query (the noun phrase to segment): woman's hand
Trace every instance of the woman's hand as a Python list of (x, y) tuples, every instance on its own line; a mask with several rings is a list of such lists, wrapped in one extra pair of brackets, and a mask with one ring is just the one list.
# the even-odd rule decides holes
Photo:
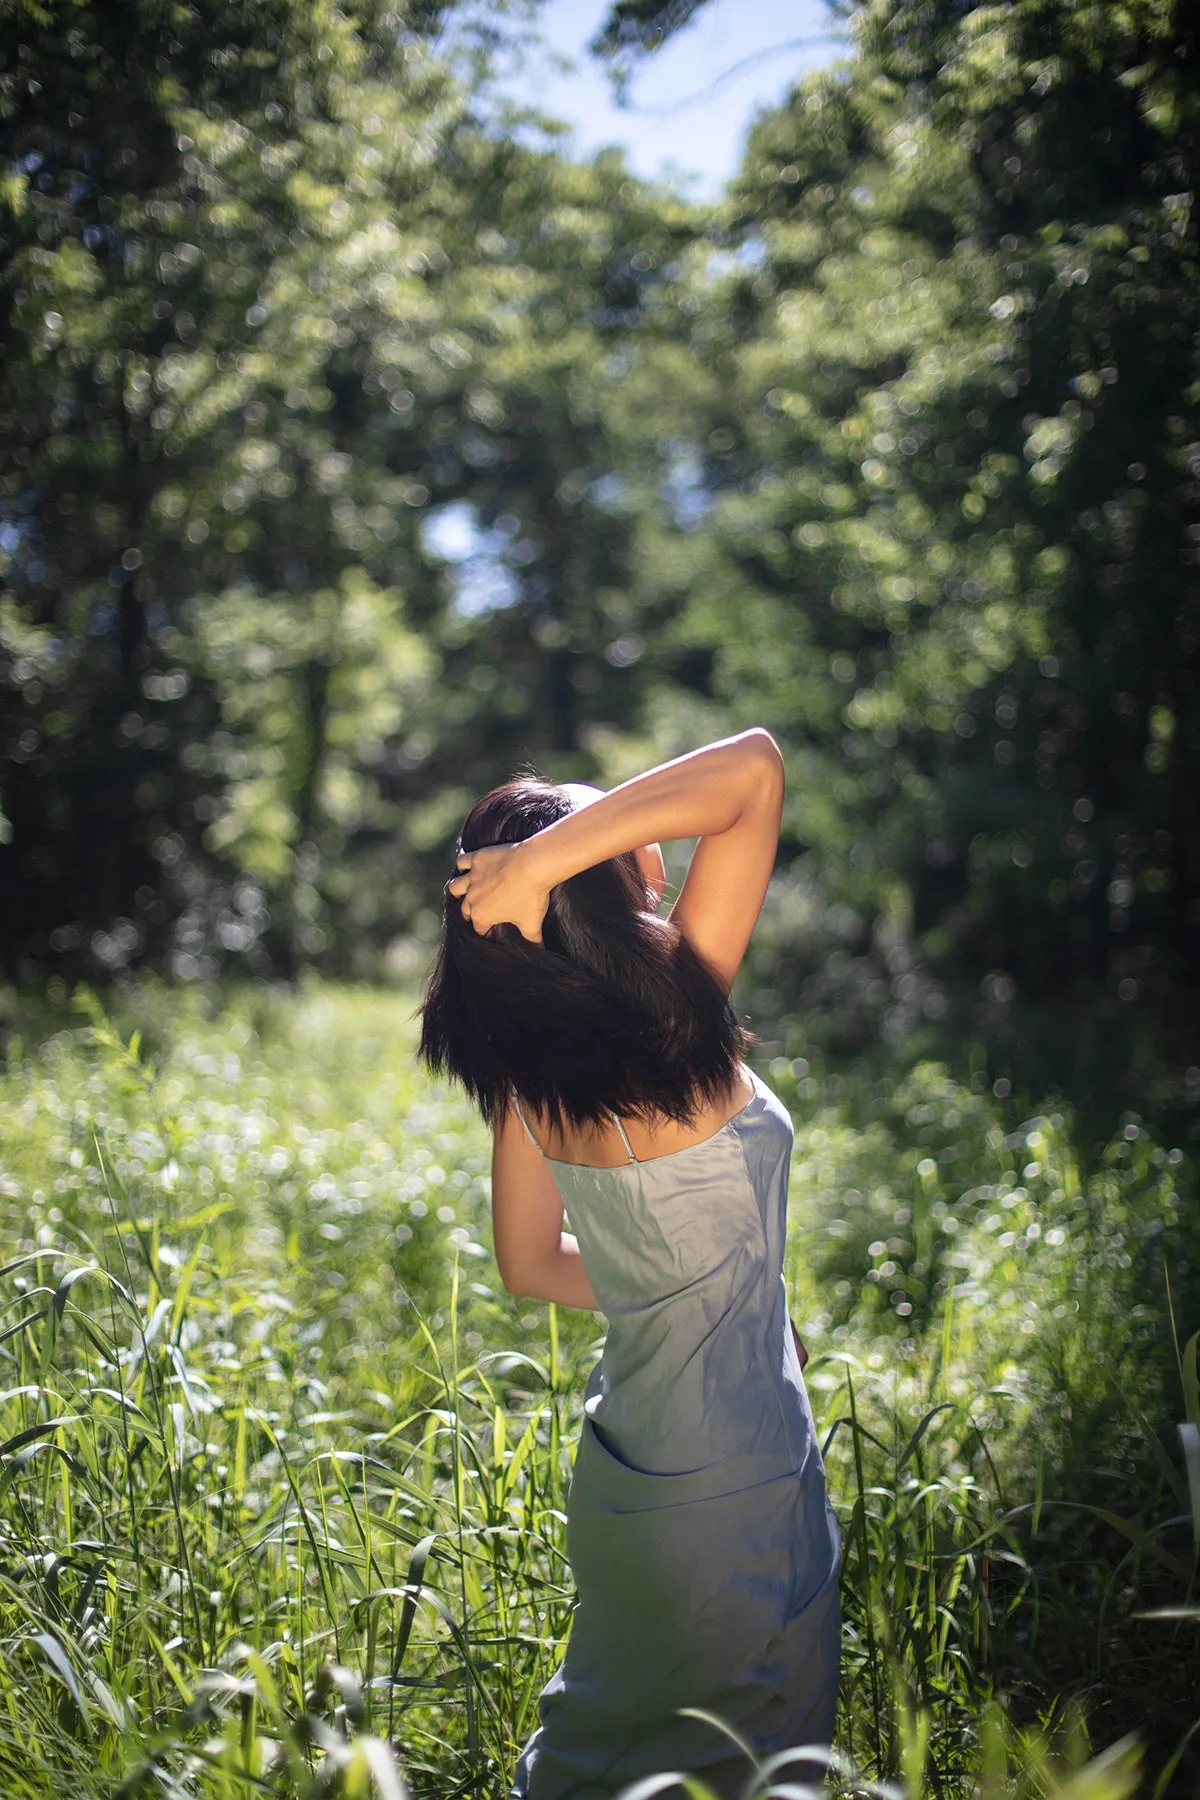
[(498, 924), (512, 923), (529, 942), (542, 942), (542, 923), (548, 906), (549, 889), (537, 884), (522, 854), (523, 844), (496, 845), (460, 853), (457, 862), (458, 872), (447, 885), (447, 891), (461, 900), (463, 915), (481, 936)]

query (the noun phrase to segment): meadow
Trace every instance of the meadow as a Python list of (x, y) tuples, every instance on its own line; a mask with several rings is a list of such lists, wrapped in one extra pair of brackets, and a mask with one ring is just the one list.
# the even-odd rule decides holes
[[(85, 993), (10, 1014), (0, 1092), (0, 1645), (0, 1792), (16, 1797), (403, 1795), (499, 1800), (570, 1622), (563, 1514), (583, 1383), (601, 1344), (602, 1320), (516, 1300), (501, 1288), (489, 1251), (487, 1142), (459, 1095), (429, 1084), (413, 1063), (412, 995), (328, 986), (189, 990), (146, 982), (118, 994), (111, 1015)], [(846, 1793), (1116, 1800), (1196, 1792), (1200, 1707), (1195, 1576), (1200, 1530), (1200, 1415), (1196, 1356), (1200, 1234), (1190, 1160), (1126, 1115), (1104, 1145), (1083, 1145), (1065, 1104), (1027, 1110), (937, 1065), (831, 1073), (797, 1055), (761, 1067), (797, 1120), (787, 1278), (844, 1543), (844, 1651), (837, 1782)], [(787, 1769), (747, 1767), (747, 1792), (788, 1794)]]

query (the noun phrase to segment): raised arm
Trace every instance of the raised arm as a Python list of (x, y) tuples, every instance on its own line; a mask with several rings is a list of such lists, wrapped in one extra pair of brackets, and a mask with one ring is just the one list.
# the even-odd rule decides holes
[(464, 852), (448, 889), (462, 900), (464, 912), (478, 933), (510, 921), (531, 941), (538, 941), (551, 887), (594, 864), (660, 840), (700, 839), (670, 918), (728, 988), (745, 952), (774, 864), (783, 794), (783, 766), (779, 750), (768, 733), (757, 728), (677, 758), (629, 781), (520, 844)]

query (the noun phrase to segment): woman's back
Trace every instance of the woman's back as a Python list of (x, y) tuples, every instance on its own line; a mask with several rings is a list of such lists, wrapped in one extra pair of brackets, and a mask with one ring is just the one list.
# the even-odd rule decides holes
[(660, 1118), (650, 1122), (632, 1116), (619, 1121), (613, 1115), (583, 1127), (572, 1127), (568, 1121), (557, 1127), (542, 1118), (533, 1118), (531, 1136), (548, 1159), (556, 1163), (603, 1169), (622, 1166), (633, 1156), (641, 1163), (697, 1145), (714, 1136), (754, 1095), (753, 1077), (743, 1068), (732, 1092), (712, 1102), (699, 1101), (689, 1123)]
[(788, 1356), (787, 1308), (781, 1277), (785, 1237), (788, 1164), (793, 1138), (790, 1116), (770, 1090), (747, 1074), (748, 1099), (704, 1140), (642, 1159), (628, 1133), (620, 1164), (602, 1167), (549, 1159), (596, 1298), (610, 1325), (604, 1355), (588, 1395), (587, 1413), (607, 1449), (635, 1469), (658, 1474), (694, 1472), (731, 1459), (758, 1458), (760, 1478), (797, 1470), (813, 1439), (797, 1358)]

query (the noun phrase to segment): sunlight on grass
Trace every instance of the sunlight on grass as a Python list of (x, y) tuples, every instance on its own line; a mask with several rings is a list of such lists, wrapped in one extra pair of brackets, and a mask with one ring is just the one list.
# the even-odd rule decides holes
[[(145, 1035), (78, 1011), (33, 1052), (12, 1041), (0, 1090), (0, 1217), (5, 1261), (0, 1329), (0, 1626), (10, 1674), (0, 1702), (0, 1760), (6, 1795), (155, 1795), (478, 1794), (499, 1800), (569, 1626), (572, 1593), (564, 1533), (567, 1480), (586, 1371), (599, 1351), (598, 1320), (516, 1302), (501, 1290), (488, 1251), (486, 1135), (458, 1097), (427, 1084), (412, 1062), (411, 1000), (317, 986), (291, 998), (253, 989), (206, 1015), (203, 1000), (149, 985), (128, 1002)], [(845, 1635), (838, 1781), (846, 1791), (1119, 1800), (1136, 1786), (1139, 1757), (1119, 1719), (1060, 1692), (1062, 1656), (1078, 1630), (1095, 1634), (1095, 1682), (1147, 1680), (1152, 1658), (1180, 1722), (1170, 1752), (1194, 1719), (1194, 1479), (1151, 1420), (1195, 1405), (1195, 1339), (1168, 1357), (1140, 1258), (1179, 1256), (1181, 1165), (1127, 1128), (1093, 1172), (1081, 1171), (1061, 1115), (1007, 1130), (992, 1103), (924, 1067), (881, 1098), (802, 1098), (785, 1068), (770, 1073), (799, 1114), (789, 1280), (814, 1358), (807, 1373), (845, 1543)], [(1141, 1458), (1140, 1514), (1120, 1502), (1120, 1479)], [(1088, 1491), (1064, 1492), (1086, 1454), (1101, 1459)], [(763, 1771), (755, 1792), (790, 1793), (784, 1766)]]

